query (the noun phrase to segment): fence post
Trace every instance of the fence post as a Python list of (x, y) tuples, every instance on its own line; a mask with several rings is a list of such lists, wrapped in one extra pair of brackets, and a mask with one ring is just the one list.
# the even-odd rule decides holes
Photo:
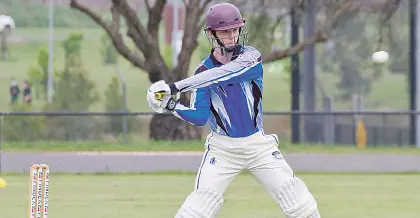
[[(362, 117), (363, 116), (359, 114), (355, 114), (353, 117), (354, 121), (353, 134), (354, 132), (353, 138), (355, 143), (354, 144), (358, 147), (365, 147), (366, 142), (367, 140), (365, 126)], [(353, 110), (358, 113), (362, 112), (363, 110), (363, 96), (360, 94), (354, 94), (353, 97)]]

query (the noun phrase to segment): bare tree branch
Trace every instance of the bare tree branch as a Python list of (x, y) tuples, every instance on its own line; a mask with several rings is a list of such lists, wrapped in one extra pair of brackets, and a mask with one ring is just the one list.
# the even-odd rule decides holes
[(120, 26), (120, 13), (114, 8), (116, 7), (111, 6), (111, 9), (110, 9), (112, 17), (112, 23), (110, 27), (110, 28), (113, 33), (117, 33), (118, 32), (119, 34)]
[(401, 0), (388, 0), (384, 5), (381, 11), (384, 15), (383, 21), (388, 21), (395, 13), (399, 7)]
[(202, 4), (201, 3), (200, 8), (204, 9), (204, 11), (212, 0), (204, 0)]
[[(152, 30), (152, 34), (149, 33), (140, 22), (136, 13), (132, 8), (127, 2), (127, 0), (112, 0), (113, 4), (118, 10), (125, 19), (128, 26), (127, 35), (132, 39), (135, 44), (143, 54), (147, 62), (147, 70), (149, 73), (149, 77), (154, 78), (160, 78), (161, 73), (165, 74), (169, 71), (167, 66), (160, 52), (159, 45), (159, 40), (157, 32), (153, 33), (153, 27)], [(158, 28), (162, 13), (164, 4), (167, 0), (157, 0), (155, 7), (153, 7), (151, 11), (159, 13), (158, 15), (149, 15), (149, 22), (155, 22), (156, 28)], [(152, 37), (154, 33), (155, 37)]]
[(328, 21), (331, 21), (325, 23), (328, 25), (324, 26), (326, 29), (326, 31), (330, 31), (333, 28), (335, 28), (341, 16), (342, 16), (345, 14), (354, 12), (361, 8), (361, 6), (362, 5), (353, 3), (351, 0), (341, 0), (343, 1), (338, 1), (340, 2), (337, 9), (334, 12), (332, 16), (333, 17), (328, 17)]
[(275, 51), (271, 53), (264, 56), (263, 61), (265, 62), (269, 62), (295, 55), (302, 51), (306, 48), (314, 44), (319, 43), (325, 42), (329, 37), (332, 31), (337, 25), (340, 18), (344, 15), (348, 13), (356, 12), (362, 10), (366, 10), (373, 11), (377, 10), (376, 5), (370, 6), (368, 7), (363, 5), (359, 2), (357, 2), (350, 0), (326, 0), (322, 2), (325, 9), (326, 16), (325, 21), (321, 27), (315, 32), (313, 36), (303, 41), (298, 43), (294, 46), (285, 50)]
[(113, 4), (120, 13), (125, 19), (128, 26), (128, 31), (127, 33), (130, 38), (132, 38), (138, 48), (147, 56), (146, 54), (147, 50), (149, 50), (151, 42), (151, 38), (139, 20), (136, 13), (127, 2), (126, 0), (112, 0)]
[[(205, 15), (205, 11), (206, 11), (209, 5), (212, 1), (213, 0), (205, 0), (201, 5), (199, 10), (198, 13), (200, 15)], [(200, 31), (201, 31), (205, 24), (205, 18), (201, 18), (199, 15), (198, 20), (199, 18), (200, 22), (198, 22), (196, 28), (197, 28), (196, 31), (195, 35), (197, 35), (198, 36)]]
[(158, 29), (162, 14), (163, 10), (166, 0), (156, 0), (155, 6), (151, 8), (151, 14), (149, 14), (149, 21), (148, 30), (151, 32), (148, 32), (140, 22), (136, 13), (127, 2), (127, 0), (112, 0), (113, 3), (125, 19), (128, 26), (128, 30), (127, 34), (141, 51), (146, 59), (148, 64), (152, 67), (149, 68), (149, 74), (157, 74), (164, 73), (168, 72), (168, 68), (166, 65), (160, 52), (159, 45)]
[(120, 19), (120, 15), (118, 11), (113, 7), (111, 8), (112, 18), (112, 24), (110, 25), (106, 24), (103, 19), (94, 12), (87, 7), (81, 4), (76, 0), (71, 0), (70, 4), (71, 8), (73, 8), (85, 13), (89, 16), (100, 26), (105, 30), (112, 40), (114, 45), (121, 55), (125, 57), (129, 61), (133, 63), (133, 65), (142, 69), (146, 69), (146, 65), (144, 61), (139, 57), (134, 54), (125, 44), (123, 38), (119, 32)]
[[(152, 38), (157, 39), (158, 37), (159, 23), (161, 22), (163, 10), (166, 3), (166, 0), (156, 0), (154, 7), (149, 10), (148, 9), (149, 14), (149, 18), (147, 28), (148, 32)], [(159, 42), (159, 40), (156, 41)]]
[(205, 0), (201, 5), (199, 10), (198, 11), (198, 20), (202, 20), (199, 22), (198, 22), (197, 26), (196, 26), (199, 32), (200, 31), (203, 27), (205, 23), (205, 18), (203, 19), (199, 18), (204, 14), (205, 16), (205, 10), (206, 12), (207, 8), (212, 0)]
[(144, 2), (146, 6), (147, 11), (148, 11), (150, 14), (151, 8), (149, 1), (150, 0), (144, 0)]
[(280, 25), (282, 20), (283, 20), (286, 15), (282, 14), (284, 15), (281, 15), (277, 17), (275, 22), (270, 31), (271, 32), (271, 36), (274, 36), (275, 32), (275, 31), (279, 25)]
[(313, 36), (306, 40), (302, 42), (297, 43), (296, 45), (290, 48), (284, 50), (278, 51), (273, 52), (265, 56), (263, 56), (263, 62), (270, 62), (284, 58), (295, 55), (302, 51), (306, 48), (316, 43), (322, 42), (326, 42), (327, 38), (323, 31), (318, 30)]
[(177, 79), (185, 78), (188, 74), (188, 70), (192, 55), (192, 51), (196, 48), (198, 44), (197, 40), (200, 33), (204, 24), (204, 20), (201, 19), (204, 12), (207, 9), (208, 5), (212, 0), (205, 0), (204, 2), (201, 0), (191, 0), (187, 1), (186, 0), (185, 11), (187, 19), (184, 20), (184, 35), (182, 41), (182, 47), (180, 52), (178, 56), (178, 65), (173, 70), (173, 72), (180, 72), (180, 74), (176, 75), (180, 78), (172, 78)]
[(383, 16), (380, 19), (378, 29), (378, 35), (379, 35), (376, 49), (379, 50), (382, 48), (382, 45), (384, 37), (384, 31), (385, 27), (391, 28), (391, 24), (389, 21), (390, 18), (394, 15), (398, 8), (401, 1), (402, 0), (388, 0), (382, 7), (380, 10)]

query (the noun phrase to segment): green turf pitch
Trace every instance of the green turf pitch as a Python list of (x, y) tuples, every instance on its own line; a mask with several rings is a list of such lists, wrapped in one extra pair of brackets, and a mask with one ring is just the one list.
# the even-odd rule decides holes
[[(191, 174), (101, 175), (57, 175), (52, 174), (50, 186), (49, 217), (58, 218), (107, 218), (124, 217), (167, 218), (172, 217), (187, 195), (192, 189), (195, 176)], [(323, 217), (328, 218), (352, 218), (356, 217), (371, 218), (418, 218), (420, 213), (420, 174), (395, 174), (391, 175), (377, 174), (302, 174), (301, 176), (306, 182), (318, 200)], [(277, 218), (284, 217), (275, 203), (251, 176), (245, 174), (238, 177), (232, 184), (225, 195), (226, 203), (219, 217), (230, 218), (234, 217), (249, 218)], [(27, 216), (27, 212), (29, 181), (28, 175), (7, 175), (3, 177), (8, 181), (9, 186), (0, 190), (0, 218), (15, 218)]]

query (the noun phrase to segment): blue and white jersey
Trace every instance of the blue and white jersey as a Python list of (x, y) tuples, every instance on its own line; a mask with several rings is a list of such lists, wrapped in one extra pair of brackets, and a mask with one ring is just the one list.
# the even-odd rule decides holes
[(175, 86), (182, 92), (192, 91), (190, 107), (186, 107), (180, 104), (178, 104), (173, 113), (178, 117), (186, 121), (195, 125), (202, 126), (209, 122), (212, 130), (219, 134), (231, 137), (246, 137), (264, 129), (262, 120), (263, 114), (262, 106), (263, 84), (263, 69), (260, 52), (253, 47), (238, 48), (243, 50), (239, 56), (224, 65), (217, 61), (212, 54), (208, 58), (204, 60), (196, 70), (195, 75), (175, 83)]

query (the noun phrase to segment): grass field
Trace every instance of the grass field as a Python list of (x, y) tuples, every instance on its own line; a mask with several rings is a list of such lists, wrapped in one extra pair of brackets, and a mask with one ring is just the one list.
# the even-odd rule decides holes
[[(184, 151), (201, 152), (205, 150), (204, 141), (187, 142), (183, 141), (179, 142), (157, 142), (151, 141), (135, 144), (104, 143), (102, 142), (56, 142), (51, 141), (47, 142), (23, 142), (13, 143), (7, 142), (3, 143), (2, 148), (5, 151), (19, 151), (42, 152), (51, 152), (55, 151), (60, 152), (90, 151), (105, 152), (110, 151), (133, 152), (156, 151)], [(280, 141), (279, 147), (283, 153), (303, 153), (307, 152), (322, 153), (382, 153), (405, 154), (420, 154), (420, 149), (411, 147), (378, 146), (374, 147), (368, 147), (363, 149), (352, 146), (344, 146), (304, 144), (290, 144), (290, 142), (284, 142)]]
[[(51, 174), (49, 210), (49, 217), (72, 218), (85, 218), (130, 217), (165, 218), (172, 217), (182, 202), (192, 189), (195, 175), (189, 174), (173, 173), (175, 174), (113, 175), (57, 175)], [(320, 210), (324, 218), (352, 218), (357, 217), (370, 218), (374, 217), (387, 218), (417, 218), (420, 211), (420, 196), (416, 190), (420, 190), (420, 174), (301, 174), (299, 177), (303, 178), (318, 201)], [(284, 217), (275, 203), (258, 183), (250, 175), (244, 174), (237, 177), (227, 191), (225, 197), (226, 201), (223, 209), (219, 217), (224, 218), (240, 217), (245, 218), (280, 218)], [(10, 218), (25, 217), (27, 213), (29, 180), (27, 175), (7, 175), (3, 177), (10, 183), (8, 187), (0, 190), (1, 218)]]
[[(48, 49), (48, 29), (44, 28), (18, 28), (14, 33), (14, 39), (10, 45), (10, 49), (13, 60), (8, 62), (4, 62), (0, 61), (0, 87), (4, 87), (3, 91), (0, 91), (5, 94), (0, 94), (0, 111), (6, 111), (9, 109), (8, 105), (9, 97), (7, 93), (11, 78), (14, 77), (20, 81), (27, 79), (27, 73), (31, 65), (35, 66), (38, 50), (42, 48)], [(60, 28), (55, 28), (55, 35), (56, 40), (54, 54), (54, 65), (57, 70), (62, 70), (64, 61), (64, 54), (61, 44), (62, 40), (66, 38), (69, 33), (78, 32), (83, 33), (85, 37), (82, 49), (82, 56), (84, 60), (85, 67), (89, 73), (91, 79), (95, 80), (97, 90), (101, 95), (101, 101), (90, 108), (93, 111), (104, 111), (104, 92), (112, 77), (117, 75), (114, 66), (110, 66), (102, 65), (100, 53), (101, 43), (99, 39), (102, 34), (102, 30), (98, 29), (86, 29), (78, 28), (74, 29)], [(373, 109), (404, 109), (408, 108), (408, 96), (406, 87), (406, 80), (404, 76), (396, 75), (385, 75), (375, 83), (369, 96), (366, 96), (365, 103), (366, 108)], [(267, 65), (266, 71), (263, 103), (265, 111), (282, 110), (289, 110), (290, 100), (290, 89), (288, 73), (275, 68), (270, 70)], [(122, 58), (119, 67), (126, 77), (127, 82), (128, 102), (129, 109), (133, 111), (150, 111), (143, 94), (149, 85), (147, 74), (134, 67)], [(338, 92), (336, 85), (338, 76), (319, 72), (317, 75), (318, 83), (322, 85), (329, 95), (334, 96)], [(336, 102), (334, 107), (338, 109), (351, 109), (350, 102)], [(199, 58), (198, 53), (195, 53), (190, 67), (192, 71), (199, 62)], [(38, 100), (33, 103), (38, 109), (44, 102)], [(323, 102), (319, 99), (318, 107)], [(203, 42), (207, 43), (204, 39)]]

